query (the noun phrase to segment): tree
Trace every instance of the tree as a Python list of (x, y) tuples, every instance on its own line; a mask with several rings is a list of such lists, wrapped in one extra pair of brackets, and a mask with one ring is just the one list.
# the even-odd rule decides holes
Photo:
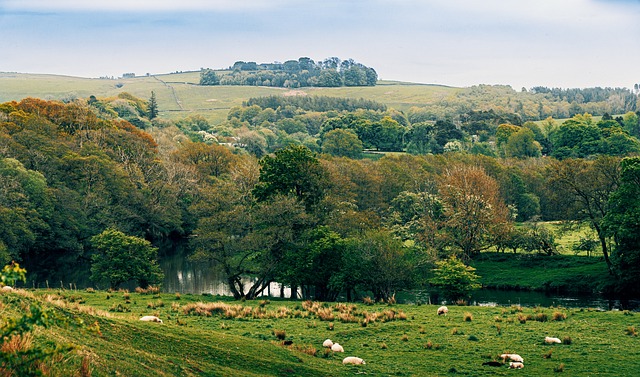
[(480, 277), (475, 272), (475, 268), (466, 265), (460, 260), (453, 255), (448, 259), (436, 262), (436, 268), (432, 269), (433, 277), (428, 281), (431, 285), (438, 288), (445, 298), (453, 302), (462, 299), (468, 299), (472, 291), (481, 287), (479, 281)]
[(218, 187), (198, 210), (207, 215), (199, 220), (191, 242), (194, 252), (191, 259), (212, 262), (224, 274), (229, 288), (236, 299), (253, 299), (265, 289), (278, 277), (285, 275), (286, 264), (282, 264), (294, 248), (300, 236), (307, 227), (307, 218), (302, 203), (292, 196), (275, 195), (268, 201), (255, 204), (249, 199), (243, 201), (236, 188), (223, 185)]
[(342, 269), (342, 261), (346, 246), (345, 240), (325, 226), (321, 226), (305, 232), (298, 247), (289, 249), (284, 261), (281, 283), (302, 287), (303, 297), (309, 297), (313, 289), (313, 300), (326, 301), (334, 301), (340, 292), (342, 287), (334, 283), (335, 277)]
[(623, 159), (620, 163), (621, 172), (620, 177), (620, 186), (611, 194), (609, 202), (610, 208), (604, 218), (603, 225), (604, 230), (615, 239), (615, 244), (613, 256), (618, 277), (618, 293), (634, 297), (640, 294), (640, 200), (640, 157), (631, 157)]
[(163, 278), (163, 274), (156, 260), (158, 248), (152, 246), (150, 242), (141, 238), (127, 235), (117, 230), (110, 228), (91, 238), (91, 243), (96, 252), (92, 257), (91, 278), (94, 282), (107, 281), (112, 289), (118, 288), (121, 284), (130, 280), (136, 280), (140, 287), (145, 288), (151, 284), (160, 284)]
[(209, 86), (214, 85), (218, 85), (220, 84), (220, 80), (214, 70), (210, 69), (206, 68), (208, 69), (202, 69), (200, 73), (200, 85), (207, 85)]
[(560, 206), (566, 209), (566, 218), (581, 221), (586, 220), (597, 233), (602, 253), (610, 274), (614, 273), (612, 263), (609, 257), (609, 238), (602, 226), (602, 222), (609, 210), (609, 197), (617, 189), (620, 175), (619, 158), (607, 156), (600, 156), (596, 160), (570, 159), (555, 162), (550, 165), (547, 171), (550, 186), (556, 196), (557, 203), (570, 202), (565, 206)]
[(350, 130), (334, 129), (325, 134), (322, 146), (322, 152), (336, 156), (342, 156), (352, 158), (357, 158), (361, 157), (363, 147), (362, 143), (354, 131)]
[(509, 136), (507, 141), (504, 146), (505, 154), (508, 157), (524, 158), (535, 157), (540, 157), (542, 148), (540, 144), (534, 139), (534, 133), (529, 129), (524, 127)]
[(459, 250), (464, 257), (469, 257), (491, 246), (494, 239), (494, 234), (500, 231), (503, 226), (510, 221), (509, 212), (500, 195), (499, 187), (496, 180), (487, 175), (481, 167), (458, 164), (446, 169), (439, 184), (439, 195), (443, 204), (445, 221), (443, 227), (444, 235), (450, 244)]
[(151, 120), (155, 119), (158, 115), (158, 107), (156, 99), (155, 91), (151, 91), (151, 96), (147, 104), (147, 108), (148, 110), (147, 114), (150, 121)]
[(343, 268), (341, 275), (343, 280), (352, 284), (355, 283), (364, 290), (373, 292), (375, 300), (387, 300), (393, 296), (397, 290), (409, 287), (412, 281), (412, 267), (408, 262), (406, 249), (401, 241), (385, 230), (369, 230), (351, 241), (350, 250), (344, 253)]
[(292, 145), (276, 151), (275, 156), (267, 156), (260, 160), (260, 181), (252, 191), (259, 201), (264, 201), (278, 194), (285, 195), (292, 195), (303, 203), (308, 211), (313, 209), (323, 198), (328, 185), (327, 173), (313, 153), (306, 146)]

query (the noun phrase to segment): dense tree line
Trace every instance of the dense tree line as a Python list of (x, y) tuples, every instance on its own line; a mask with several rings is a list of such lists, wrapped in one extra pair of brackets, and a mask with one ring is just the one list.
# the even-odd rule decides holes
[(288, 88), (309, 87), (373, 86), (375, 86), (378, 78), (375, 70), (351, 59), (341, 60), (335, 57), (326, 59), (320, 62), (316, 62), (307, 57), (302, 57), (297, 60), (289, 60), (282, 63), (274, 63), (258, 64), (254, 62), (248, 62), (238, 61), (230, 68), (230, 72), (218, 73), (210, 69), (201, 70), (200, 85), (238, 85), (284, 87)]
[(433, 121), (449, 117), (453, 119), (466, 113), (492, 111), (499, 114), (515, 114), (521, 121), (508, 120), (513, 124), (528, 121), (537, 121), (552, 117), (556, 119), (566, 119), (578, 114), (590, 113), (595, 116), (601, 116), (605, 114), (623, 114), (640, 110), (640, 103), (638, 95), (625, 88), (550, 89), (546, 90), (539, 87), (528, 90), (524, 88), (519, 92), (509, 86), (501, 85), (480, 85), (456, 90), (454, 94), (442, 97), (440, 100), (425, 106), (415, 106), (407, 110), (407, 115), (412, 123), (420, 122), (429, 120)]
[[(629, 113), (620, 121), (605, 117), (597, 123), (584, 114), (558, 125), (553, 119), (542, 125), (476, 111), (464, 124), (448, 119), (414, 124), (396, 110), (310, 111), (288, 104), (275, 108), (252, 105), (232, 109), (226, 123), (211, 127), (197, 117), (176, 123), (147, 119), (148, 103), (125, 94), (117, 97), (65, 103), (30, 99), (0, 104), (0, 257), (4, 263), (13, 259), (26, 265), (34, 281), (88, 273), (90, 260), (100, 260), (101, 235), (117, 234), (124, 241), (129, 235), (146, 239), (157, 246), (188, 239), (193, 259), (211, 261), (223, 272), (235, 297), (253, 298), (274, 281), (301, 288), (304, 297), (331, 301), (344, 292), (349, 298), (366, 291), (378, 299), (388, 299), (398, 290), (425, 284), (438, 261), (454, 256), (465, 262), (488, 249), (550, 255), (556, 252), (552, 235), (535, 226), (535, 219), (587, 222), (594, 231), (593, 237), (611, 273), (611, 287), (626, 287), (637, 280), (629, 277), (636, 256), (633, 209), (624, 195), (635, 193), (635, 164), (621, 158), (638, 150), (630, 147), (616, 149), (610, 146), (636, 146), (637, 114)], [(389, 154), (377, 159), (355, 158), (364, 146), (382, 151), (407, 149), (414, 152)], [(131, 108), (143, 123), (155, 125), (145, 131), (123, 118), (132, 114), (114, 109)], [(190, 140), (180, 129), (199, 130), (214, 137), (206, 142)], [(488, 146), (484, 154), (473, 148), (483, 142)], [(254, 278), (249, 289), (242, 283), (245, 276)], [(128, 276), (146, 281), (135, 269)], [(574, 128), (594, 137), (574, 136)], [(538, 153), (548, 147), (547, 158)], [(610, 138), (625, 135), (615, 143)]]

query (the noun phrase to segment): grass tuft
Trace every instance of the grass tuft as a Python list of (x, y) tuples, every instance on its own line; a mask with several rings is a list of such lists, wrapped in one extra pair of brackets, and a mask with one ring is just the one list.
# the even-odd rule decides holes
[(636, 326), (628, 326), (626, 330), (625, 329), (625, 334), (630, 336), (634, 336), (634, 337), (638, 335), (637, 330), (635, 327)]

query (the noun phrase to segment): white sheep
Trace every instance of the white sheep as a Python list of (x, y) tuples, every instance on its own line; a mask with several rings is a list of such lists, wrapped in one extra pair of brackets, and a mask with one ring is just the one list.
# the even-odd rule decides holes
[(509, 368), (514, 369), (520, 369), (524, 368), (524, 364), (521, 362), (510, 362), (509, 364)]
[(437, 314), (440, 315), (446, 315), (448, 312), (448, 308), (446, 306), (442, 306), (437, 309)]
[(156, 316), (144, 316), (140, 318), (140, 321), (153, 322), (163, 323), (163, 321)]
[(15, 289), (10, 286), (4, 286), (1, 288), (2, 292), (13, 292), (14, 290)]
[(362, 358), (350, 356), (343, 359), (343, 364), (348, 364), (363, 365), (367, 363), (362, 359)]
[(520, 355), (516, 354), (503, 354), (500, 356), (505, 362), (507, 358), (508, 359), (512, 361), (517, 362), (523, 363), (524, 361), (522, 357)]
[(553, 343), (561, 344), (562, 342), (559, 338), (551, 337), (545, 337), (544, 341), (548, 344), (555, 344)]
[(329, 339), (326, 339), (323, 343), (323, 347), (330, 348), (332, 347), (334, 343)]
[(331, 347), (331, 350), (334, 352), (344, 352), (344, 348), (339, 344), (338, 343), (334, 343)]

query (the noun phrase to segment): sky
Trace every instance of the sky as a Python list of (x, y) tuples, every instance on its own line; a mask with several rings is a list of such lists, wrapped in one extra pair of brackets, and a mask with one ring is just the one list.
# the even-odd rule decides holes
[(640, 81), (640, 0), (289, 0), (0, 0), (0, 72), (45, 73), (88, 77), (119, 76), (130, 71), (138, 75), (225, 68), (237, 61), (264, 63), (309, 57), (317, 62), (333, 56), (345, 60), (350, 58), (376, 70), (380, 79), (464, 87), (482, 84), (510, 85), (515, 89), (539, 86), (568, 88), (603, 87), (631, 87)]

